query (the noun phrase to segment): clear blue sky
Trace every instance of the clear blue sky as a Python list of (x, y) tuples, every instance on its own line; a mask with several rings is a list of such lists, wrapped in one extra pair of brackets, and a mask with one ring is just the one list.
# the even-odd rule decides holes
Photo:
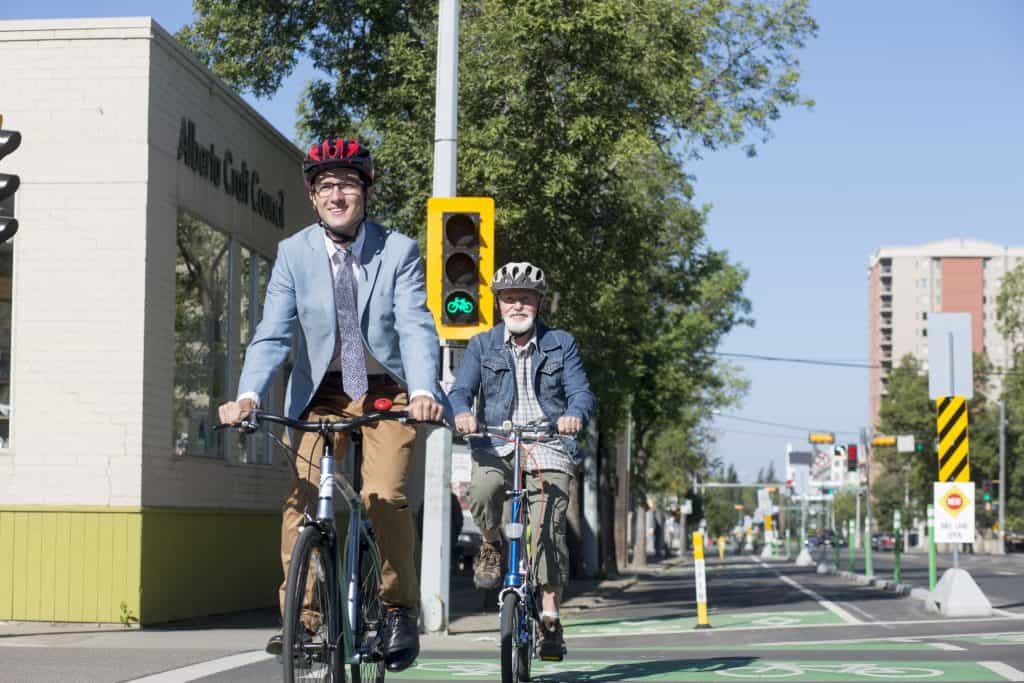
[[(739, 330), (728, 338), (723, 351), (834, 360), (868, 360), (866, 267), (870, 255), (880, 247), (962, 237), (1022, 246), (1024, 237), (1024, 3), (1011, 0), (969, 3), (933, 0), (872, 2), (813, 2), (812, 13), (820, 23), (820, 35), (801, 53), (803, 93), (817, 101), (814, 110), (787, 110), (753, 160), (737, 149), (711, 153), (688, 169), (696, 178), (697, 202), (713, 204), (708, 231), (713, 243), (751, 270), (747, 292), (754, 305), (756, 328)], [(850, 440), (867, 421), (867, 370), (743, 361), (753, 386), (737, 414), (757, 420), (833, 430)], [(189, 0), (79, 2), (59, 0), (44, 4), (7, 0), (0, 9), (0, 18), (134, 16), (147, 11), (171, 33), (192, 19)], [(735, 465), (745, 481), (771, 461), (782, 475), (786, 441), (802, 446), (807, 433), (723, 418), (716, 423), (723, 431), (715, 453)], [(293, 75), (272, 101), (248, 101), (287, 136), (293, 136), (297, 97), (310, 72), (307, 66)]]

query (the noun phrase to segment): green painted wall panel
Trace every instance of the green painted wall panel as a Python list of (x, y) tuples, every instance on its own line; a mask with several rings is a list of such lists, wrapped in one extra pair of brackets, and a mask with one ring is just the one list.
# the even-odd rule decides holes
[(281, 578), (279, 551), (280, 513), (275, 511), (261, 512), (213, 510), (149, 509), (144, 512), (142, 542), (142, 583), (141, 620), (147, 624), (275, 605)]
[(276, 511), (252, 511), (128, 508), (23, 506), (0, 508), (0, 620), (31, 620), (115, 623), (124, 619), (148, 624), (275, 605), (281, 577), (279, 553), (280, 513)]
[(14, 555), (14, 517), (12, 513), (0, 512), (0, 618), (6, 614), (11, 614), (13, 609), (13, 596), (14, 574), (12, 559)]
[(139, 607), (141, 511), (137, 509), (49, 507), (1, 508), (0, 511), (0, 587), (0, 619), (44, 621), (119, 622), (122, 612), (121, 603), (137, 615)]

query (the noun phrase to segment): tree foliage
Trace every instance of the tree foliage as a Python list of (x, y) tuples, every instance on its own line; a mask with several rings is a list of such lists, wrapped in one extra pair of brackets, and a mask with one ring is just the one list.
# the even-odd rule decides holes
[[(749, 323), (750, 304), (742, 294), (747, 272), (707, 242), (707, 211), (694, 206), (684, 163), (704, 150), (768, 139), (770, 125), (787, 106), (812, 104), (799, 93), (797, 51), (817, 29), (804, 0), (764, 4), (735, 0), (465, 0), (460, 4), (458, 194), (494, 197), (497, 206), (498, 260), (530, 260), (544, 267), (555, 291), (545, 317), (576, 334), (600, 402), (602, 430), (618, 430), (629, 408), (635, 421), (634, 470), (642, 492), (648, 473), (659, 488), (671, 485), (670, 467), (699, 467), (708, 450), (705, 426), (712, 407), (736, 401), (745, 386), (733, 370), (711, 354), (732, 327)], [(195, 0), (197, 19), (178, 36), (227, 83), (262, 97), (274, 93), (304, 53), (324, 76), (309, 85), (299, 108), (302, 136), (357, 135), (372, 143), (381, 173), (375, 210), (391, 227), (422, 238), (432, 169), (437, 0), (304, 0), (299, 2)]]

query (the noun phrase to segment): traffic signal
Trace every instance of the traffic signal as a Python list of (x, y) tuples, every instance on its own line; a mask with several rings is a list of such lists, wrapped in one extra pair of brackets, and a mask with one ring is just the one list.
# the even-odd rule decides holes
[[(0, 245), (12, 238), (18, 230), (18, 221), (13, 216), (13, 196), (20, 185), (20, 178), (16, 175), (0, 173)], [(17, 150), (21, 143), (21, 132), (0, 129), (0, 160)], [(0, 125), (2, 125), (2, 117), (0, 117)]]
[(856, 472), (858, 468), (858, 446), (855, 444), (849, 444), (846, 449), (847, 453), (847, 472)]
[(490, 283), (494, 270), (494, 202), (492, 198), (458, 198), (431, 198), (428, 203), (427, 256), (427, 293), (428, 305), (434, 316), (441, 338), (449, 340), (466, 340), (477, 333), (491, 328), (494, 321), (494, 303)]
[(821, 432), (813, 432), (809, 434), (809, 442), (813, 444), (832, 444), (836, 441), (833, 433)]
[(880, 435), (874, 437), (871, 442), (871, 445), (875, 447), (892, 447), (896, 446), (897, 440), (895, 435)]
[(983, 495), (983, 500), (987, 503), (991, 501), (992, 497), (992, 480), (984, 480), (982, 485)]

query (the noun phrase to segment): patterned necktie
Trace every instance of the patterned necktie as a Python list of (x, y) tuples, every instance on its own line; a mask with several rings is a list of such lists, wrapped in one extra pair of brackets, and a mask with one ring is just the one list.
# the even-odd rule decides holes
[(353, 271), (350, 261), (351, 255), (349, 250), (338, 248), (332, 258), (336, 266), (334, 285), (343, 385), (344, 392), (353, 400), (359, 399), (367, 392), (368, 384), (363, 345), (357, 317)]

